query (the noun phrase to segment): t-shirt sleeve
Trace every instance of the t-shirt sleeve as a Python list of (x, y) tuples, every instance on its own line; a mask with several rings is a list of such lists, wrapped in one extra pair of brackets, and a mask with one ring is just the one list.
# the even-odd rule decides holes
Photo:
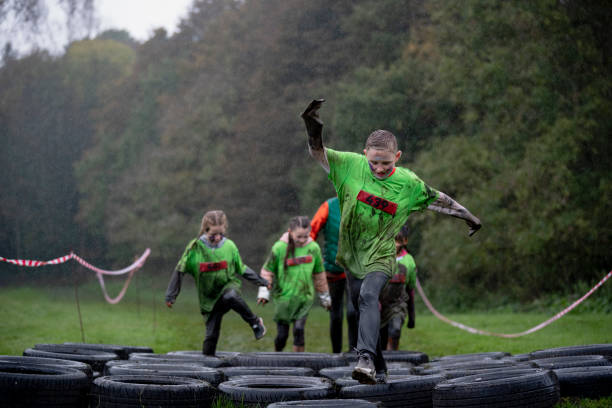
[(329, 213), (329, 206), (327, 200), (321, 204), (321, 205), (313, 217), (311, 221), (311, 228), (310, 237), (315, 241), (319, 232), (323, 227), (327, 221)]
[(328, 177), (334, 184), (337, 188), (342, 185), (349, 174), (352, 166), (359, 157), (359, 155), (355, 153), (338, 151), (332, 149), (326, 148), (326, 154), (330, 170)]
[(243, 262), (239, 253), (238, 249), (234, 245), (234, 251), (233, 260), (235, 267), (236, 272), (240, 274), (241, 275), (243, 275), (246, 269), (246, 265)]
[(438, 195), (438, 191), (430, 187), (420, 179), (415, 176), (415, 178), (412, 190), (413, 200), (412, 199), (413, 204), (411, 210), (412, 211), (420, 211), (425, 209), (433, 202), (437, 199)]
[(315, 254), (314, 261), (315, 262), (313, 272), (315, 274), (322, 273), (324, 270), (324, 266), (321, 253), (320, 247), (317, 247)]
[(188, 265), (189, 258), (191, 255), (191, 248), (193, 247), (194, 241), (195, 240), (193, 240), (189, 242), (184, 251), (175, 268), (176, 271), (183, 273), (187, 273), (193, 275), (192, 271), (189, 270)]

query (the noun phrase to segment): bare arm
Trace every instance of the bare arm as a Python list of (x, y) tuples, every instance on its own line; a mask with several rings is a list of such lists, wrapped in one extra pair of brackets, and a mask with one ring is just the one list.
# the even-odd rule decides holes
[(428, 209), (465, 220), (469, 228), (469, 236), (471, 236), (482, 227), (481, 223), (479, 219), (473, 215), (465, 208), (443, 192), (439, 192), (438, 198), (433, 203), (428, 206)]
[(317, 99), (312, 101), (301, 115), (302, 119), (304, 120), (308, 136), (309, 151), (311, 156), (318, 161), (328, 174), (330, 170), (322, 140), (322, 134), (323, 122), (319, 119), (318, 111), (325, 99)]

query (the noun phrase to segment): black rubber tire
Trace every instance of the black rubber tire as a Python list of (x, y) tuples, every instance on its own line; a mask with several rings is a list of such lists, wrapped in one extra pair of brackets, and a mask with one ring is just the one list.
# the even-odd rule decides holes
[(0, 356), (0, 362), (14, 362), (22, 364), (32, 365), (53, 366), (66, 367), (76, 369), (83, 372), (91, 379), (93, 376), (93, 371), (90, 365), (79, 361), (51, 358), (24, 356)]
[(205, 381), (215, 386), (225, 380), (225, 376), (217, 369), (189, 363), (181, 364), (161, 364), (139, 363), (133, 363), (125, 362), (125, 364), (118, 364), (107, 368), (107, 375), (140, 375), (163, 376), (168, 376), (185, 377), (197, 379)]
[(200, 355), (169, 354), (144, 353), (131, 353), (128, 361), (147, 361), (166, 362), (173, 361), (178, 363), (191, 362), (201, 364), (213, 368), (228, 366), (229, 364), (227, 360), (218, 357), (200, 354)]
[(480, 374), (484, 375), (488, 374), (501, 373), (511, 373), (515, 372), (524, 371), (530, 372), (534, 367), (527, 365), (516, 365), (516, 366), (496, 368), (474, 369), (462, 369), (444, 370), (440, 371), (440, 374), (443, 374), (447, 379), (451, 379), (470, 376)]
[[(417, 351), (401, 350), (383, 350), (383, 357), (387, 363), (394, 362), (405, 362), (410, 363), (414, 365), (418, 365), (426, 363), (429, 361), (428, 355), (422, 352)], [(358, 359), (357, 353), (353, 351), (349, 352), (341, 353), (349, 363), (356, 363)]]
[(181, 377), (135, 375), (119, 375), (115, 376), (103, 376), (93, 381), (90, 394), (90, 408), (117, 408), (121, 407), (132, 408), (140, 407), (144, 408), (149, 407), (163, 408), (168, 407), (209, 407), (217, 394), (215, 389), (207, 382), (191, 378)]
[(433, 375), (431, 376), (416, 376), (404, 378), (391, 379), (385, 384), (344, 386), (340, 390), (338, 394), (340, 398), (352, 398), (363, 399), (374, 402), (380, 401), (384, 407), (426, 407), (430, 408), (432, 403), (432, 395), (435, 385), (446, 379), (440, 375)]
[(128, 359), (130, 353), (153, 353), (153, 349), (149, 347), (143, 346), (120, 345), (112, 344), (79, 343), (73, 342), (65, 342), (62, 344), (81, 348), (92, 349), (107, 352), (113, 352), (117, 354), (121, 359)]
[(416, 374), (423, 375), (430, 375), (452, 370), (475, 370), (499, 368), (507, 367), (509, 368), (514, 366), (515, 364), (504, 360), (488, 359), (483, 359), (481, 360), (460, 360), (456, 361), (452, 360), (441, 361), (436, 363), (429, 363), (415, 368), (414, 370)]
[(90, 365), (93, 371), (102, 371), (106, 362), (119, 359), (117, 355), (114, 353), (99, 352), (94, 350), (80, 349), (71, 349), (74, 351), (67, 350), (60, 352), (55, 352), (28, 348), (23, 353), (24, 356), (28, 356), (52, 358), (63, 359), (83, 362)]
[(579, 356), (572, 356), (554, 357), (531, 360), (532, 363), (537, 367), (547, 369), (558, 369), (576, 367), (601, 366), (610, 366), (612, 363), (605, 356), (599, 355), (583, 355)]
[(0, 362), (0, 394), (3, 407), (80, 407), (85, 406), (87, 393), (90, 385), (90, 380), (84, 372), (76, 369), (67, 367), (24, 364), (17, 362)]
[(534, 351), (530, 353), (531, 359), (538, 359), (554, 357), (588, 355), (601, 355), (609, 357), (612, 357), (612, 343), (605, 343), (603, 344), (580, 345), (545, 349)]
[(501, 372), (490, 374), (480, 374), (452, 379), (442, 382), (435, 387), (432, 400), (434, 408), (451, 407), (518, 407), (522, 406), (551, 407), (560, 400), (559, 383), (554, 373), (549, 370), (531, 369), (529, 370), (512, 370), (508, 372)]
[(228, 360), (232, 366), (257, 366), (280, 367), (307, 367), (317, 371), (323, 368), (349, 365), (347, 361), (341, 354), (314, 353), (308, 352), (253, 352), (249, 353), (242, 353)]
[(333, 399), (331, 400), (328, 399), (324, 400), (289, 401), (272, 403), (266, 407), (269, 408), (298, 407), (319, 407), (342, 408), (373, 408), (378, 407), (381, 405), (366, 400), (356, 399)]
[(234, 402), (239, 403), (243, 403), (248, 406), (269, 404), (274, 402), (298, 400), (325, 399), (333, 397), (334, 392), (332, 382), (326, 379), (316, 377), (280, 376), (242, 376), (220, 384), (219, 389), (225, 396)]
[(511, 356), (511, 354), (507, 352), (499, 352), (493, 352), (471, 353), (465, 354), (449, 355), (436, 358), (431, 361), (434, 362), (446, 362), (451, 361), (455, 362), (466, 361), (478, 360), (489, 359), (500, 359)]
[[(203, 354), (201, 350), (181, 350), (179, 351), (171, 351), (166, 354), (170, 355), (174, 355), (193, 356), (202, 356)], [(229, 359), (241, 353), (240, 352), (224, 351), (216, 351), (214, 357), (225, 359)]]
[[(319, 370), (319, 376), (325, 377), (334, 380), (338, 378), (346, 377), (350, 377), (352, 372), (354, 368), (354, 364), (349, 366), (327, 368)], [(390, 376), (394, 376), (402, 375), (402, 376), (415, 374), (414, 368), (409, 367), (401, 368), (392, 368), (389, 364), (387, 372)]]
[(593, 366), (589, 367), (577, 367), (557, 369), (553, 370), (559, 380), (561, 395), (563, 397), (599, 398), (612, 395), (612, 366)]
[(305, 367), (265, 367), (267, 366), (259, 367), (240, 366), (238, 367), (225, 367), (219, 368), (219, 371), (223, 373), (227, 379), (231, 379), (236, 376), (253, 375), (271, 375), (294, 376), (314, 376), (315, 372), (313, 369)]
[[(335, 385), (339, 388), (350, 386), (355, 386), (361, 384), (356, 380), (355, 380), (350, 376), (343, 377), (337, 378), (333, 380)], [(394, 375), (388, 375), (388, 382), (393, 380), (397, 380), (411, 378), (420, 378), (419, 376), (408, 374), (398, 374)]]

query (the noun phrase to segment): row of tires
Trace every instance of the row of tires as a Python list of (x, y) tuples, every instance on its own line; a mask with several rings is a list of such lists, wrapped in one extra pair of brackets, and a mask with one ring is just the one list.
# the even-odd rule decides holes
[[(105, 345), (106, 350), (95, 349), (95, 345), (72, 344), (54, 345), (44, 344), (25, 351), (26, 356), (0, 356), (0, 406), (149, 407), (207, 407), (219, 396), (246, 406), (315, 406), (464, 407), (553, 406), (562, 395), (593, 397), (609, 395), (612, 390), (612, 344), (594, 345), (544, 350), (517, 356), (499, 352), (447, 356), (431, 361), (423, 353), (413, 352), (387, 353), (389, 379), (376, 385), (360, 385), (349, 377), (356, 358), (353, 354), (335, 355), (320, 353), (249, 353), (221, 352), (214, 357), (188, 351), (157, 354), (136, 347), (117, 354), (107, 348), (124, 346)], [(70, 359), (34, 356), (38, 351), (62, 355)], [(114, 354), (117, 358), (102, 361), (100, 353)], [(80, 361), (81, 355), (94, 364)]]

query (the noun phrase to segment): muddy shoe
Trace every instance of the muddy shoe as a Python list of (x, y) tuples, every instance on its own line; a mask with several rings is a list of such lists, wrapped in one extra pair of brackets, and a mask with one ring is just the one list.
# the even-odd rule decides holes
[(376, 376), (376, 380), (378, 384), (386, 384), (388, 380), (388, 375), (387, 371), (383, 371), (381, 372), (377, 372)]
[(266, 329), (263, 323), (263, 318), (259, 317), (256, 323), (252, 327), (256, 341), (262, 338), (266, 333)]
[(372, 358), (369, 353), (365, 352), (360, 352), (358, 362), (354, 369), (352, 373), (352, 378), (356, 380), (361, 384), (369, 384), (373, 385), (377, 383), (376, 372)]

